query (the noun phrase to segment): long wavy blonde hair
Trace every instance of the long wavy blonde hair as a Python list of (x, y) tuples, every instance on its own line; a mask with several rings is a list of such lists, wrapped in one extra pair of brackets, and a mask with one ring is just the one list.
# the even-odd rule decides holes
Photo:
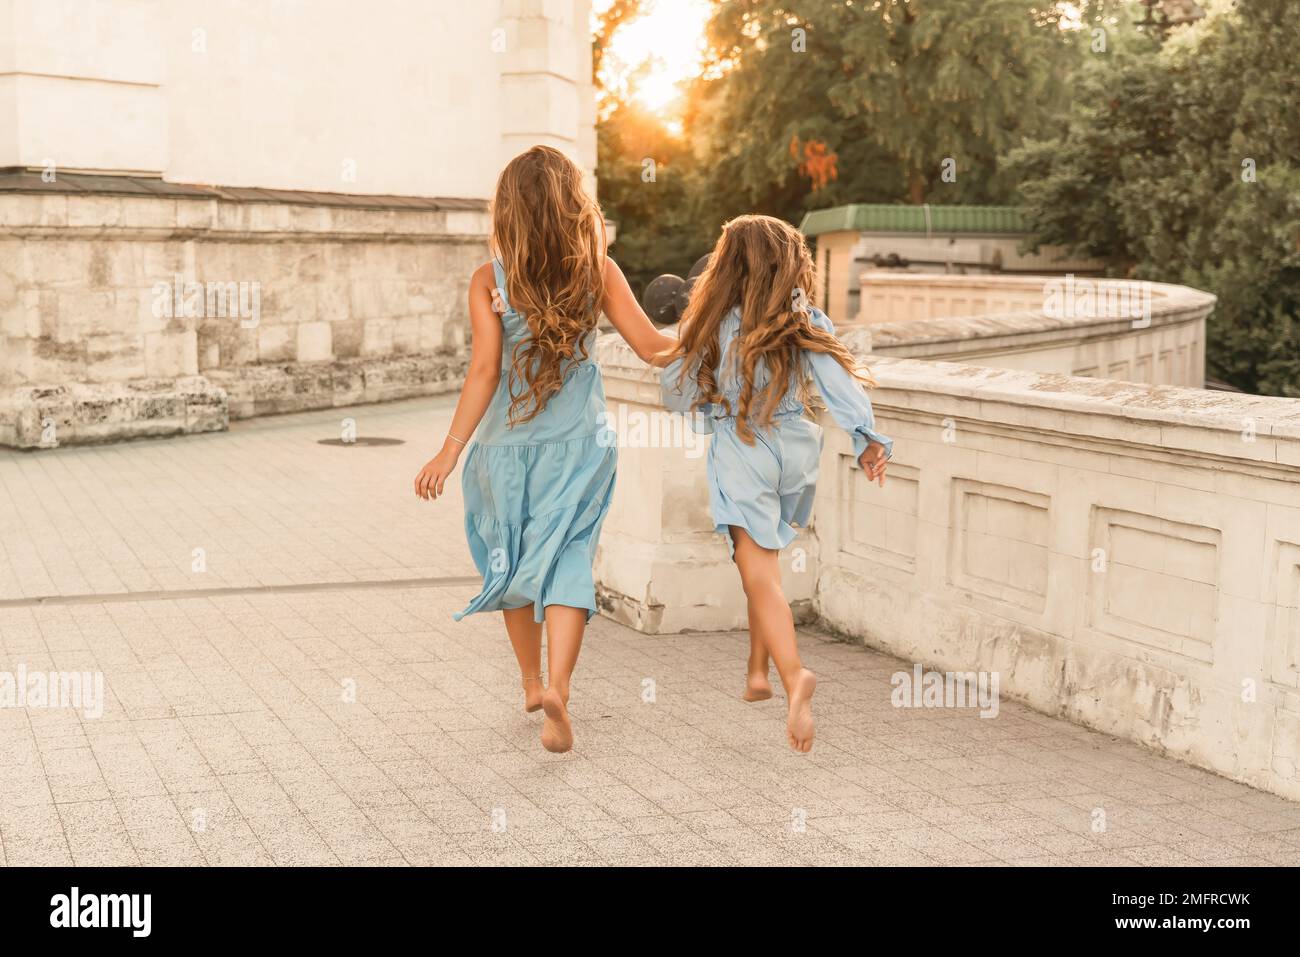
[[(868, 388), (875, 385), (874, 380), (836, 336), (814, 325), (811, 320), (815, 276), (812, 258), (802, 233), (784, 221), (763, 215), (743, 215), (728, 222), (692, 292), (680, 323), (680, 338), (674, 356), (684, 356), (682, 376), (693, 376), (698, 387), (697, 408), (710, 403), (720, 405), (737, 418), (737, 433), (748, 445), (754, 442), (753, 425), (770, 426), (779, 403), (795, 382), (806, 402), (811, 391), (802, 351), (828, 354)], [(718, 331), (723, 320), (737, 304), (740, 308), (740, 329), (730, 354), (740, 378), (739, 408), (735, 410), (719, 388), (717, 371), (722, 359)], [(765, 386), (756, 390), (755, 375), (761, 361), (771, 377)]]
[(561, 388), (568, 367), (587, 358), (589, 333), (595, 329), (604, 295), (604, 264), (607, 247), (603, 214), (583, 184), (583, 173), (573, 161), (552, 147), (537, 145), (512, 159), (499, 176), (492, 206), (492, 245), (505, 270), (509, 304), (525, 317), (530, 333), (516, 345), (510, 361), (509, 386), (511, 397), (508, 420), (512, 427), (534, 419)]

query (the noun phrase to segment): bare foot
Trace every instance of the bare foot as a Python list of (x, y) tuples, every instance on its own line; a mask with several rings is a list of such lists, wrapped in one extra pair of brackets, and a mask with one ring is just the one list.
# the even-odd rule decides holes
[(816, 676), (809, 670), (803, 669), (788, 691), (789, 705), (787, 728), (789, 743), (794, 750), (801, 753), (807, 753), (811, 751), (815, 734), (815, 724), (811, 710), (811, 700), (816, 689)]
[(542, 709), (542, 700), (545, 689), (541, 675), (533, 678), (525, 678), (521, 679), (525, 694), (525, 711), (531, 713)]
[(566, 704), (557, 690), (551, 687), (542, 695), (542, 706), (545, 716), (541, 736), (542, 745), (548, 751), (555, 753), (569, 752), (573, 745), (573, 731)]
[(745, 701), (752, 702), (770, 699), (774, 694), (765, 668), (762, 672), (750, 670), (747, 675), (746, 688), (742, 696)]

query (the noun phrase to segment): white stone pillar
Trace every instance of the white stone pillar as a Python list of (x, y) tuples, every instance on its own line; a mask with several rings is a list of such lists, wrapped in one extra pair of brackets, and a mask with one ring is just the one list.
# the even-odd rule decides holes
[(588, 186), (594, 193), (596, 156), (595, 105), (589, 23), (591, 0), (501, 0), (501, 14), (507, 48), (501, 66), (501, 166), (531, 146), (541, 144), (553, 146), (572, 158), (587, 172)]

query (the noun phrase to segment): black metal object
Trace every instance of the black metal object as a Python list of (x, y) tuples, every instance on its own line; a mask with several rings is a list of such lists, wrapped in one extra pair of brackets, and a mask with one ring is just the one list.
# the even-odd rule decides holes
[(657, 277), (648, 284), (642, 296), (642, 306), (651, 320), (659, 324), (674, 324), (680, 317), (677, 304), (678, 295), (685, 288), (685, 280), (675, 275), (665, 274)]
[(707, 266), (709, 257), (705, 255), (696, 261), (685, 279), (672, 274), (665, 274), (657, 277), (648, 284), (642, 297), (642, 307), (654, 322), (664, 325), (671, 325), (679, 321), (688, 304), (691, 290), (701, 274)]

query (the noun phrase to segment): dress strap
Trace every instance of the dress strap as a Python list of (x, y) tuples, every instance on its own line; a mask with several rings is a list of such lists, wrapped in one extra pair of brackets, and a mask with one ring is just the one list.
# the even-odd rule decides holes
[(499, 297), (505, 311), (509, 312), (511, 308), (508, 298), (507, 291), (506, 276), (503, 265), (498, 259), (493, 258), (492, 262), (494, 270), (495, 282), (494, 298)]

